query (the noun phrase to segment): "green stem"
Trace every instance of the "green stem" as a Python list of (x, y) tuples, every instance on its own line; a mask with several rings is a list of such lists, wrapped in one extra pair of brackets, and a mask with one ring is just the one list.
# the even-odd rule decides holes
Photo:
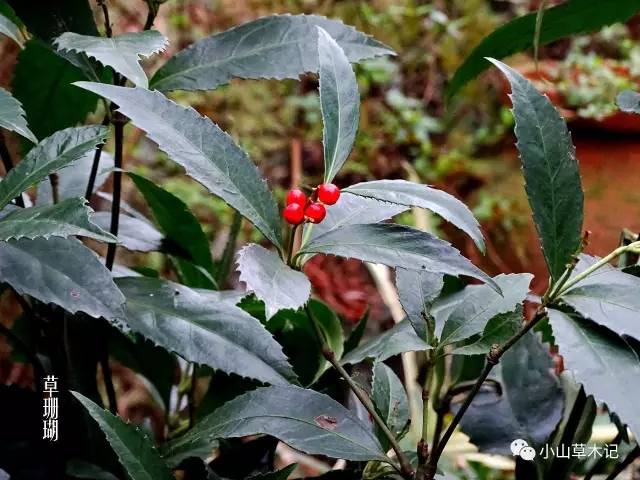
[(295, 242), (295, 238), (297, 230), (299, 226), (299, 224), (293, 226), (290, 232), (290, 236), (288, 244), (287, 257), (287, 265), (292, 266), (292, 262), (293, 256), (293, 251)]

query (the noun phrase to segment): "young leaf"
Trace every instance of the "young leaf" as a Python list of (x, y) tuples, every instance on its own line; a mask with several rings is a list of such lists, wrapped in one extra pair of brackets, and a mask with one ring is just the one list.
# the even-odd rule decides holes
[(452, 223), (470, 236), (474, 241), (480, 250), (484, 251), (484, 240), (479, 224), (467, 206), (459, 200), (446, 192), (424, 185), (404, 180), (375, 180), (377, 181), (364, 182), (353, 185), (343, 190), (342, 192), (410, 207), (418, 207), (430, 210)]
[(57, 132), (40, 142), (0, 182), (0, 208), (4, 207), (14, 198), (32, 185), (39, 182), (55, 171), (71, 164), (96, 147), (96, 145), (104, 141), (107, 134), (107, 128), (99, 126), (91, 126), (87, 127), (74, 127)]
[(40, 237), (44, 238), (57, 237), (83, 236), (106, 242), (117, 242), (115, 237), (95, 224), (91, 222), (90, 215), (92, 211), (83, 197), (64, 200), (55, 205), (39, 206), (22, 209), (16, 209), (0, 219), (0, 241), (25, 238), (32, 239)]
[(270, 435), (305, 453), (357, 461), (375, 460), (388, 461), (381, 446), (368, 425), (363, 424), (357, 417), (344, 407), (326, 395), (289, 385), (265, 387), (247, 393), (228, 402), (203, 419), (182, 437), (186, 441), (193, 439), (209, 438), (212, 442), (217, 439), (241, 437), (249, 435), (262, 434)]
[(359, 123), (359, 107), (360, 99), (355, 74), (344, 52), (328, 33), (320, 27), (317, 27), (318, 45), (319, 79), (319, 87), (320, 101), (323, 120), (324, 171), (324, 182), (329, 183), (333, 180), (346, 161), (352, 149)]
[(326, 30), (344, 51), (349, 61), (354, 62), (382, 55), (394, 54), (390, 48), (338, 21), (315, 15), (275, 15), (257, 19), (221, 33), (206, 38), (195, 43), (173, 56), (152, 78), (151, 87), (162, 91), (177, 90), (208, 90), (227, 83), (234, 77), (258, 79), (256, 78), (296, 79), (303, 73), (318, 71), (318, 60), (316, 46), (312, 39), (316, 37), (316, 25)]
[(504, 74), (511, 84), (512, 90), (511, 96), (516, 124), (515, 131), (524, 173), (526, 190), (548, 268), (553, 280), (557, 281), (564, 271), (572, 255), (580, 248), (583, 222), (583, 205), (584, 201), (575, 149), (565, 122), (546, 96), (538, 92), (532, 83), (515, 70), (496, 60), (491, 60)]
[(358, 363), (366, 359), (373, 359), (379, 362), (398, 354), (410, 351), (424, 351), (433, 348), (417, 335), (408, 320), (403, 320), (390, 329), (381, 334), (370, 341), (354, 349), (344, 356), (342, 363), (347, 364), (353, 364)]
[[(605, 26), (618, 22), (625, 22), (638, 11), (639, 6), (636, 1), (620, 0), (611, 0), (607, 2), (601, 2), (590, 0), (570, 0), (562, 4), (545, 10), (540, 30), (539, 44), (544, 45), (579, 33), (595, 31)], [(518, 17), (503, 25), (484, 38), (457, 70), (448, 87), (446, 94), (450, 97), (457, 93), (464, 85), (484, 71), (488, 66), (484, 58), (489, 57), (500, 59), (532, 47), (535, 34), (537, 12)]]
[[(372, 399), (381, 417), (394, 435), (398, 438), (405, 429), (409, 420), (409, 408), (407, 395), (402, 383), (393, 370), (381, 362), (377, 362), (374, 366), (372, 392)], [(384, 436), (379, 433), (378, 437), (384, 445), (388, 440)]]
[[(164, 237), (151, 223), (136, 217), (126, 215), (121, 213), (119, 217), (118, 240), (122, 246), (128, 250), (133, 251), (146, 252), (157, 251), (161, 249)], [(96, 225), (105, 230), (108, 230), (111, 222), (111, 212), (96, 212), (91, 217), (91, 221)]]
[(606, 404), (610, 411), (616, 413), (627, 424), (634, 435), (640, 435), (640, 420), (637, 414), (637, 400), (640, 388), (640, 362), (635, 352), (626, 342), (608, 330), (596, 325), (590, 321), (550, 308), (548, 313), (554, 336), (560, 349), (566, 369), (572, 371), (577, 382), (581, 383), (588, 395), (593, 395), (597, 402)]
[(464, 416), (461, 424), (463, 432), (470, 436), (471, 441), (483, 452), (511, 455), (510, 444), (515, 439), (524, 439), (535, 447), (541, 446), (549, 437), (562, 417), (564, 398), (557, 378), (553, 373), (553, 362), (547, 346), (542, 344), (535, 333), (529, 332), (504, 355), (496, 371), (501, 387), (500, 391), (485, 390), (479, 393)]
[(25, 239), (0, 242), (0, 281), (10, 284), (18, 293), (30, 295), (44, 303), (53, 303), (72, 313), (81, 311), (95, 318), (102, 317), (113, 320), (122, 316), (122, 306), (125, 299), (112, 280), (111, 273), (100, 262), (94, 253), (75, 239), (54, 238), (47, 239), (39, 238), (32, 240)]
[(347, 225), (318, 237), (302, 248), (299, 254), (314, 253), (321, 253), (354, 258), (369, 262), (380, 263), (392, 267), (398, 267), (414, 270), (447, 274), (455, 276), (466, 275), (483, 281), (499, 290), (494, 281), (482, 271), (476, 267), (457, 250), (448, 243), (424, 232), (404, 226), (391, 224)]
[(260, 176), (256, 167), (245, 152), (236, 145), (232, 138), (209, 119), (200, 115), (193, 109), (180, 106), (159, 93), (139, 88), (126, 88), (87, 82), (76, 82), (78, 86), (101, 95), (117, 104), (120, 112), (130, 118), (133, 123), (146, 132), (153, 141), (177, 163), (184, 167), (187, 173), (202, 184), (212, 193), (219, 196), (248, 219), (278, 248), (282, 249), (281, 226), (277, 205), (265, 182)]
[(9, 92), (4, 89), (0, 88), (0, 127), (13, 131), (28, 139), (33, 143), (37, 143), (37, 139), (29, 129), (25, 117), (25, 113), (20, 102), (11, 96)]
[(105, 410), (78, 392), (72, 391), (73, 395), (85, 408), (100, 427), (125, 470), (130, 480), (174, 480), (172, 474), (153, 444), (153, 442), (139, 427), (126, 423), (120, 418)]
[(440, 293), (444, 284), (443, 275), (436, 273), (408, 270), (404, 268), (396, 268), (396, 286), (400, 302), (407, 316), (417, 335), (421, 338), (426, 340), (428, 337), (427, 322), (424, 316), (430, 314), (430, 310), (433, 303)]
[(22, 35), (18, 27), (8, 18), (0, 13), (0, 34), (4, 35), (16, 42), (20, 47), (24, 48), (24, 43), (22, 39)]
[(454, 349), (452, 353), (459, 355), (486, 355), (494, 344), (501, 345), (514, 335), (521, 328), (523, 319), (523, 309), (522, 305), (518, 305), (514, 311), (499, 314), (493, 317), (487, 324), (479, 338), (468, 344)]
[(508, 275), (502, 274), (493, 278), (499, 286), (503, 294), (499, 294), (487, 285), (470, 287), (470, 293), (461, 304), (456, 307), (449, 316), (442, 329), (440, 336), (440, 344), (445, 345), (460, 341), (482, 332), (490, 319), (497, 315), (513, 311), (517, 306), (523, 302), (529, 292), (529, 288), (533, 275), (529, 274), (512, 274)]
[(311, 294), (311, 284), (304, 273), (294, 270), (284, 263), (277, 254), (256, 244), (249, 244), (238, 252), (238, 271), (240, 275), (239, 280), (245, 283), (248, 291), (253, 291), (257, 297), (265, 303), (267, 321), (281, 309), (298, 309), (306, 304)]
[(137, 32), (129, 32), (109, 38), (94, 36), (82, 35), (71, 32), (65, 32), (53, 42), (60, 51), (73, 51), (79, 53), (84, 53), (88, 56), (94, 58), (104, 65), (110, 67), (128, 79), (137, 86), (147, 88), (148, 84), (147, 76), (139, 63), (140, 57), (147, 57), (162, 52), (169, 41), (158, 31), (152, 30)]
[(117, 279), (117, 283), (127, 299), (125, 322), (129, 327), (166, 349), (176, 353), (191, 362), (207, 365), (214, 369), (276, 384), (297, 380), (281, 348), (259, 322), (241, 309), (227, 302), (217, 302), (216, 297), (202, 291), (196, 291), (175, 283), (152, 278), (133, 277)]

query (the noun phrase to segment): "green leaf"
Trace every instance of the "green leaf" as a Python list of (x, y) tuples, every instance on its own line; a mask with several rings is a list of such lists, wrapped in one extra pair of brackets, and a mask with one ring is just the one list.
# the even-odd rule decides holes
[(0, 281), (10, 284), (18, 293), (30, 295), (44, 303), (53, 303), (72, 313), (82, 311), (93, 317), (104, 317), (111, 320), (121, 317), (124, 298), (112, 280), (111, 274), (91, 250), (75, 239), (63, 239), (54, 237), (49, 239), (38, 238), (33, 240), (24, 239), (0, 242)]
[[(157, 224), (168, 240), (186, 252), (195, 265), (201, 267), (210, 274), (214, 267), (208, 239), (197, 219), (182, 200), (144, 177), (133, 173), (128, 173), (149, 206)], [(203, 273), (183, 259), (176, 257), (175, 262), (180, 272), (189, 286), (198, 287), (211, 287), (212, 284)]]
[(69, 128), (58, 132), (41, 141), (27, 154), (25, 158), (12, 169), (0, 183), (0, 208), (4, 207), (14, 198), (32, 185), (41, 181), (50, 174), (75, 162), (98, 144), (104, 141), (107, 134), (107, 128), (99, 126)]
[(275, 15), (261, 18), (196, 42), (172, 57), (152, 78), (151, 87), (162, 91), (175, 90), (208, 90), (227, 83), (234, 77), (257, 79), (261, 78), (296, 79), (303, 73), (319, 71), (316, 44), (310, 40), (316, 38), (316, 25), (327, 31), (344, 51), (350, 62), (354, 62), (382, 55), (394, 54), (390, 48), (338, 21), (315, 15)]
[(18, 27), (8, 18), (0, 13), (0, 34), (4, 35), (16, 42), (20, 47), (24, 47), (23, 37)]
[(517, 145), (523, 166), (526, 190), (547, 265), (553, 281), (557, 281), (564, 271), (572, 256), (580, 248), (583, 222), (583, 207), (584, 201), (575, 149), (565, 122), (547, 97), (536, 90), (532, 83), (515, 70), (496, 60), (491, 60), (505, 75), (511, 84), (512, 92), (513, 113), (516, 121), (515, 132), (518, 141)]
[[(544, 45), (580, 33), (598, 30), (604, 26), (619, 22), (625, 22), (640, 9), (640, 2), (636, 0), (612, 0), (605, 2), (590, 0), (569, 0), (563, 4), (544, 10), (539, 39), (539, 44)], [(533, 47), (537, 11), (527, 15), (513, 19), (486, 36), (457, 70), (447, 89), (447, 95), (450, 97), (457, 93), (464, 85), (484, 71), (488, 66), (484, 59), (490, 57), (500, 59)]]
[(109, 38), (103, 37), (82, 35), (71, 32), (65, 32), (53, 42), (59, 50), (83, 53), (95, 59), (105, 66), (109, 66), (128, 79), (138, 87), (148, 88), (148, 79), (139, 62), (141, 57), (148, 57), (163, 51), (169, 42), (159, 31), (149, 30), (138, 32), (129, 32)]
[(168, 350), (176, 353), (188, 361), (209, 366), (214, 369), (260, 380), (264, 382), (281, 384), (297, 380), (281, 348), (259, 322), (239, 308), (227, 302), (220, 302), (216, 292), (196, 291), (182, 285), (153, 278), (130, 277), (117, 279), (117, 283), (127, 299), (125, 322), (130, 328)]
[(348, 364), (353, 364), (358, 363), (366, 359), (372, 359), (381, 362), (392, 356), (409, 351), (424, 351), (432, 348), (426, 341), (418, 337), (410, 322), (405, 319), (397, 324), (392, 328), (386, 331), (368, 342), (356, 348), (344, 356), (341, 363)]
[(616, 98), (616, 103), (620, 110), (624, 112), (640, 114), (640, 95), (636, 92), (629, 90), (625, 90), (619, 94)]
[(155, 448), (151, 439), (140, 428), (124, 422), (122, 419), (105, 410), (78, 392), (72, 391), (73, 395), (86, 409), (103, 431), (108, 441), (131, 480), (173, 480), (173, 476)]
[(640, 385), (640, 362), (635, 352), (626, 342), (608, 330), (598, 326), (587, 320), (551, 308), (548, 313), (553, 332), (563, 358), (566, 369), (572, 371), (577, 382), (583, 385), (588, 395), (593, 395), (597, 402), (606, 404), (610, 411), (618, 414), (636, 437), (640, 434), (640, 420), (637, 414), (637, 401)]
[(265, 387), (247, 393), (230, 401), (199, 422), (195, 427), (183, 436), (184, 440), (208, 438), (212, 441), (221, 438), (232, 438), (258, 434), (270, 435), (305, 453), (357, 461), (375, 460), (388, 461), (381, 446), (368, 425), (363, 424), (355, 415), (331, 398), (317, 392), (289, 385)]
[(472, 238), (480, 250), (484, 251), (484, 240), (479, 224), (467, 206), (455, 197), (445, 192), (429, 186), (403, 180), (375, 180), (377, 181), (364, 182), (353, 185), (343, 190), (343, 192), (410, 207), (420, 207), (436, 213), (462, 230)]
[(84, 198), (65, 199), (56, 205), (39, 206), (22, 209), (16, 209), (0, 219), (0, 241), (25, 238), (32, 239), (39, 237), (45, 238), (54, 237), (84, 236), (105, 242), (117, 242), (115, 237), (95, 224), (91, 222), (90, 215), (92, 211)]
[(511, 455), (510, 444), (514, 439), (523, 439), (535, 447), (539, 447), (545, 443), (562, 417), (564, 398), (558, 379), (553, 373), (553, 362), (548, 347), (542, 344), (535, 333), (529, 332), (505, 353), (497, 368), (495, 377), (500, 383), (501, 387), (499, 391), (487, 389), (479, 393), (464, 416), (461, 423), (463, 432), (470, 436), (471, 441), (483, 452)]
[(37, 139), (29, 129), (25, 117), (24, 119), (25, 113), (20, 102), (11, 96), (9, 92), (4, 89), (0, 88), (0, 127), (4, 128), (10, 131), (14, 131), (34, 143), (37, 143)]
[(281, 260), (277, 253), (266, 249), (256, 244), (250, 244), (238, 251), (237, 262), (238, 266), (237, 270), (240, 274), (239, 280), (245, 283), (248, 291), (254, 292), (257, 298), (265, 303), (267, 321), (281, 309), (298, 309), (306, 304), (311, 294), (311, 284), (307, 277), (304, 273), (292, 269)]
[(440, 337), (440, 345), (446, 345), (460, 341), (482, 332), (485, 328), (489, 320), (497, 315), (513, 311), (519, 305), (523, 302), (529, 292), (529, 288), (533, 275), (529, 274), (502, 274), (493, 278), (499, 286), (503, 294), (497, 293), (487, 285), (467, 287), (470, 291), (464, 302), (457, 306), (452, 312), (444, 324)]
[[(123, 248), (131, 251), (148, 252), (160, 250), (162, 246), (163, 236), (152, 224), (142, 219), (120, 213), (119, 217), (118, 240)], [(96, 212), (91, 217), (91, 221), (96, 225), (105, 230), (109, 230), (111, 219), (111, 212)]]
[(402, 268), (396, 268), (396, 286), (400, 302), (406, 314), (408, 319), (418, 336), (424, 340), (428, 340), (428, 329), (427, 322), (424, 316), (430, 314), (431, 306), (440, 293), (444, 284), (443, 274), (410, 270)]
[(359, 123), (359, 107), (360, 99), (355, 74), (347, 57), (344, 52), (332, 37), (322, 27), (317, 27), (318, 45), (319, 79), (319, 92), (323, 123), (324, 169), (324, 182), (329, 183), (333, 180), (348, 158), (354, 143)]
[[(381, 362), (376, 362), (373, 373), (372, 399), (381, 417), (394, 435), (399, 438), (404, 431), (409, 420), (410, 416), (407, 394), (402, 383), (393, 370)], [(384, 445), (387, 442), (386, 437), (380, 432), (378, 432), (378, 437)]]
[(130, 118), (133, 123), (146, 132), (151, 139), (177, 163), (183, 166), (188, 174), (201, 183), (212, 193), (219, 196), (254, 224), (275, 245), (282, 250), (281, 225), (277, 205), (265, 182), (245, 152), (236, 145), (232, 138), (206, 117), (202, 117), (193, 109), (180, 106), (159, 93), (139, 88), (127, 88), (79, 81), (76, 85), (101, 95), (117, 104), (120, 112)]
[(291, 464), (281, 470), (263, 474), (259, 474), (251, 477), (247, 480), (287, 480), (296, 468), (298, 464)]
[(391, 224), (346, 225), (317, 237), (301, 249), (300, 254), (315, 253), (330, 254), (350, 258), (356, 258), (364, 261), (383, 264), (392, 267), (398, 267), (414, 270), (448, 274), (454, 276), (465, 275), (482, 280), (498, 289), (492, 279), (461, 255), (459, 251), (446, 242), (435, 237), (431, 234), (404, 226)]
[(510, 338), (518, 332), (522, 325), (523, 317), (523, 309), (522, 305), (518, 305), (514, 311), (499, 314), (493, 317), (487, 324), (479, 338), (466, 345), (454, 349), (452, 353), (458, 355), (477, 355), (488, 354), (493, 344), (502, 345)]
[(31, 129), (37, 138), (44, 138), (62, 129), (84, 123), (87, 115), (95, 110), (99, 98), (88, 92), (80, 92), (70, 84), (85, 79), (85, 74), (78, 68), (52, 51), (47, 45), (34, 38), (26, 43), (26, 48), (19, 53), (12, 83), (12, 93), (22, 104)]

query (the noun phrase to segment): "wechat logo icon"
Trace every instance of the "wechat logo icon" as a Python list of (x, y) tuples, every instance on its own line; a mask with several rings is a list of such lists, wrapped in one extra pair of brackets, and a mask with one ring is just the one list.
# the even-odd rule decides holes
[(535, 458), (536, 454), (535, 449), (529, 446), (527, 441), (520, 439), (516, 439), (511, 443), (510, 448), (513, 456), (518, 456), (527, 461), (531, 461)]

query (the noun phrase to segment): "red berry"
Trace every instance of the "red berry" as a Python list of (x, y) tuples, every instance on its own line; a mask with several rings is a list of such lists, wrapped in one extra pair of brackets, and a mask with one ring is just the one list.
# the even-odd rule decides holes
[(305, 210), (303, 206), (297, 203), (293, 203), (285, 207), (283, 212), (283, 216), (288, 223), (294, 225), (301, 224), (304, 220), (305, 214)]
[(319, 223), (325, 218), (326, 214), (326, 210), (324, 206), (320, 203), (312, 203), (308, 205), (304, 211), (304, 215), (313, 223)]
[(340, 189), (336, 185), (332, 184), (322, 184), (318, 186), (317, 191), (318, 199), (325, 204), (330, 205), (335, 204), (338, 200), (340, 196)]
[(306, 204), (307, 200), (306, 196), (302, 190), (296, 188), (288, 191), (286, 198), (286, 205), (298, 204), (304, 207)]

